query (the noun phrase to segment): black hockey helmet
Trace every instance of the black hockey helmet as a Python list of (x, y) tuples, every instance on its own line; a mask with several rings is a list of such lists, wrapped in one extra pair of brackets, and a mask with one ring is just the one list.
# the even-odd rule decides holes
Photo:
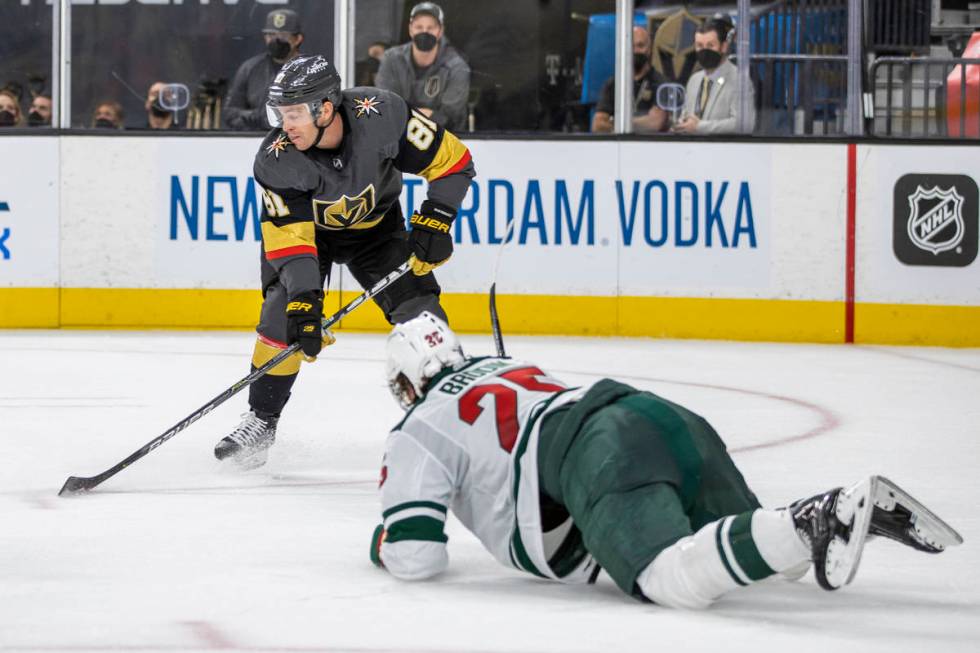
[(267, 92), (267, 107), (270, 123), (275, 125), (282, 120), (278, 115), (277, 107), (305, 104), (309, 105), (311, 114), (314, 120), (320, 114), (322, 101), (329, 101), (338, 108), (342, 100), (340, 77), (334, 65), (321, 55), (296, 57), (285, 64), (274, 79)]

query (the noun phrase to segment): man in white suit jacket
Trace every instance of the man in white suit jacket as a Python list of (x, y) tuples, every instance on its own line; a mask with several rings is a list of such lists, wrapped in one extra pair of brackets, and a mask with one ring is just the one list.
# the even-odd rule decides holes
[[(702, 69), (693, 74), (687, 84), (684, 108), (681, 119), (672, 127), (675, 132), (693, 134), (733, 134), (738, 132), (738, 68), (727, 59), (729, 43), (726, 37), (731, 27), (725, 21), (714, 19), (706, 22), (697, 29), (695, 36), (695, 52)], [(749, 125), (755, 124), (754, 96), (749, 103), (750, 108)], [(746, 90), (751, 95), (755, 95), (751, 83)]]

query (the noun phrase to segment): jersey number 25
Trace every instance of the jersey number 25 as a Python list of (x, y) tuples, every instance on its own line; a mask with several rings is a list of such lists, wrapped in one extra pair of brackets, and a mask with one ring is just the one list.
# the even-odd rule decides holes
[[(517, 390), (499, 383), (491, 383), (472, 387), (459, 398), (458, 411), (460, 419), (470, 425), (474, 424), (484, 410), (478, 403), (486, 394), (494, 395), (496, 422), (499, 444), (508, 453), (512, 452), (519, 436), (519, 424), (517, 416)], [(548, 392), (557, 392), (565, 389), (564, 386), (539, 381), (536, 377), (545, 375), (538, 367), (525, 367), (508, 371), (499, 376), (529, 391)]]

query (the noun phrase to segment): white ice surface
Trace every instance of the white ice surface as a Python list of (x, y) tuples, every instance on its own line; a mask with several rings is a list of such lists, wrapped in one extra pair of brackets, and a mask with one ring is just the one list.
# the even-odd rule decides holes
[[(532, 360), (569, 383), (611, 375), (686, 404), (709, 419), (725, 437), (746, 477), (765, 505), (776, 505), (877, 472), (891, 477), (959, 529), (967, 544), (934, 557), (883, 540), (869, 543), (855, 583), (836, 593), (822, 592), (809, 577), (801, 583), (767, 582), (729, 594), (707, 613), (684, 613), (634, 602), (603, 577), (595, 587), (553, 585), (499, 566), (457, 522), (449, 519), (450, 570), (438, 580), (414, 585), (397, 581), (368, 562), (368, 538), (379, 519), (376, 483), (384, 435), (401, 414), (382, 380), (382, 336), (345, 334), (314, 366), (304, 366), (266, 467), (245, 474), (220, 470), (210, 450), (234, 426), (245, 407), (244, 392), (86, 496), (60, 498), (55, 495), (68, 475), (92, 476), (122, 459), (244, 375), (253, 342), (250, 333), (163, 333), (0, 331), (0, 651), (149, 651), (430, 652), (821, 651), (980, 651), (980, 350), (792, 345), (612, 339), (507, 338), (511, 355)], [(469, 353), (489, 353), (490, 339), (464, 337)]]

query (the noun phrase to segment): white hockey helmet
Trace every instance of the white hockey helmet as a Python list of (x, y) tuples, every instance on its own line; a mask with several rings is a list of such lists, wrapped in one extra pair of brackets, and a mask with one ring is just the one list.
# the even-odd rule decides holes
[(386, 375), (392, 395), (406, 409), (423, 393), (428, 381), (446, 367), (462, 363), (465, 358), (457, 336), (442, 319), (427, 311), (413, 319), (395, 326), (388, 337), (386, 344)]

